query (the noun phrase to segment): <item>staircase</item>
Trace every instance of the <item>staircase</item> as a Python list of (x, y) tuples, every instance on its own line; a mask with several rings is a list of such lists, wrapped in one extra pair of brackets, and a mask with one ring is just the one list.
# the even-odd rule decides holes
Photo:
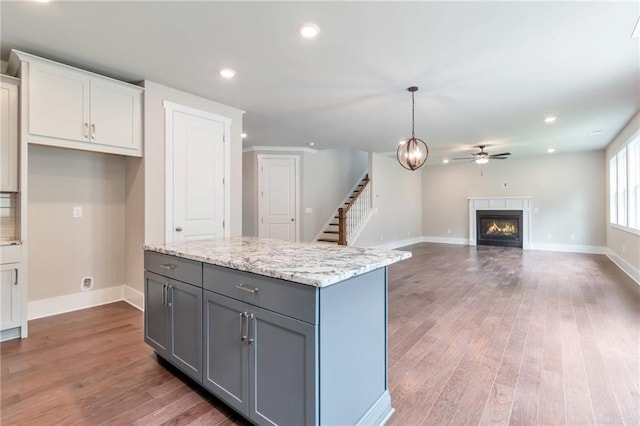
[(348, 245), (354, 241), (357, 234), (366, 220), (368, 219), (371, 209), (371, 204), (370, 181), (367, 173), (365, 174), (344, 201), (342, 206), (338, 208), (333, 217), (325, 226), (315, 241), (343, 245)]

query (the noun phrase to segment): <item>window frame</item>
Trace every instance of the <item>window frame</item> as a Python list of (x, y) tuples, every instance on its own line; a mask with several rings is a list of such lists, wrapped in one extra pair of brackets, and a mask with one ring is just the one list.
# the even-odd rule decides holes
[[(608, 203), (609, 226), (627, 232), (640, 235), (640, 132), (637, 132), (607, 160), (608, 168), (608, 188), (609, 192)], [(637, 216), (632, 217), (632, 213)]]

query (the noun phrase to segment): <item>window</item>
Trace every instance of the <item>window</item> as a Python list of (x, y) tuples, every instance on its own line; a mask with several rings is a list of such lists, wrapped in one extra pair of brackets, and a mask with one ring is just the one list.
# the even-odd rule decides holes
[(634, 230), (640, 230), (640, 136), (636, 136), (621, 149), (609, 161), (609, 190), (610, 194), (609, 205), (609, 213), (610, 223), (626, 228)]

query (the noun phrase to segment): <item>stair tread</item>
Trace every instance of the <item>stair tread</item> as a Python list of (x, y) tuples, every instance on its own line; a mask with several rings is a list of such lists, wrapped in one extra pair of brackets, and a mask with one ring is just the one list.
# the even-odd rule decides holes
[(326, 230), (322, 233), (327, 234), (339, 234), (339, 231), (328, 231)]
[(336, 239), (337, 240), (325, 238), (320, 238), (316, 241), (325, 242), (338, 243), (338, 240)]

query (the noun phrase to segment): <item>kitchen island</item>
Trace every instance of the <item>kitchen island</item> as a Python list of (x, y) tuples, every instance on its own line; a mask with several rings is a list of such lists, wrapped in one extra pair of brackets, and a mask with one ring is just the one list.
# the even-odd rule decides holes
[(145, 341), (163, 358), (170, 362), (228, 405), (256, 424), (315, 425), (383, 424), (393, 412), (387, 382), (387, 266), (411, 256), (409, 252), (368, 249), (320, 244), (295, 243), (244, 237), (188, 241), (157, 245), (145, 245)]

